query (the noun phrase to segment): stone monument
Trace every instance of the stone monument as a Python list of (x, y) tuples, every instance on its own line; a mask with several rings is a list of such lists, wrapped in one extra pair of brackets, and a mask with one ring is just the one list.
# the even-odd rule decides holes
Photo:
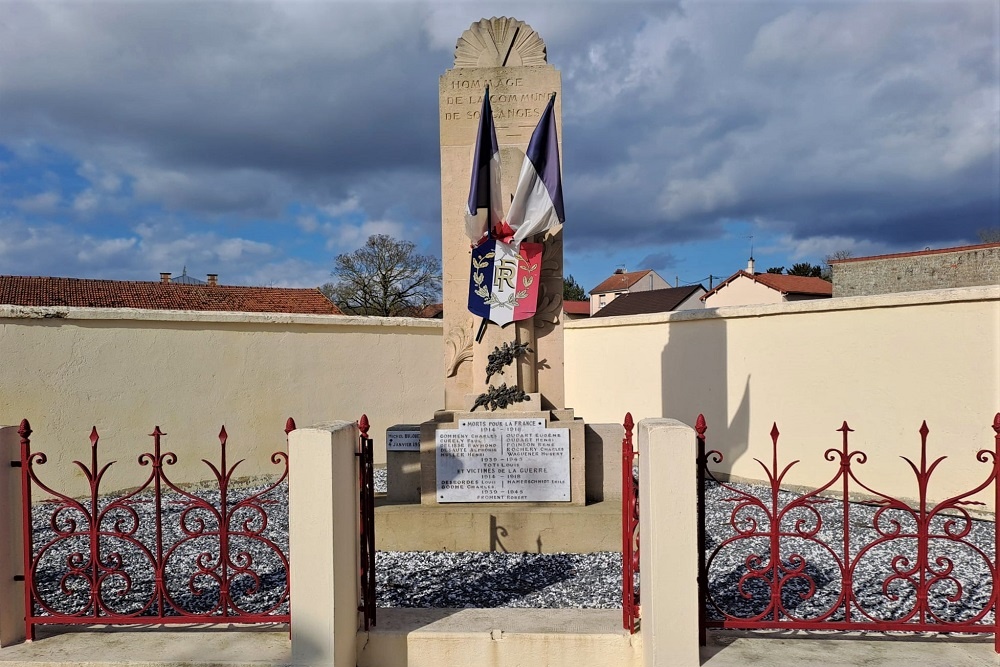
[[(419, 453), (415, 425), (396, 425), (387, 441), (390, 511), (382, 522), (401, 512), (404, 503), (439, 506), (444, 515), (421, 514), (424, 527), (436, 523), (436, 516), (448, 515), (477, 529), (488, 516), (491, 541), (505, 529), (496, 522), (522, 526), (523, 542), (542, 550), (541, 524), (551, 525), (550, 512), (561, 506), (568, 510), (611, 495), (604, 491), (617, 479), (605, 468), (621, 454), (607, 455), (605, 449), (616, 453), (621, 441), (619, 425), (586, 426), (565, 404), (562, 310), (563, 269), (562, 224), (556, 225), (523, 241), (542, 245), (535, 315), (500, 327), (491, 322), (480, 332), (481, 320), (470, 312), (470, 269), (475, 245), (466, 234), (466, 213), (484, 96), (488, 91), (502, 175), (503, 217), (505, 222), (530, 141), (542, 118), (554, 118), (557, 137), (562, 138), (561, 74), (547, 62), (546, 45), (529, 24), (507, 17), (478, 20), (457, 41), (454, 64), (439, 80), (444, 321), (443, 372), (445, 376), (444, 408), (419, 427)], [(559, 514), (565, 527), (591, 526), (603, 535), (605, 523), (616, 521), (617, 508), (597, 508), (590, 514)], [(478, 405), (488, 387), (504, 384), (528, 394), (524, 402)], [(443, 538), (429, 548), (454, 548)], [(592, 449), (595, 467), (589, 471), (585, 458)], [(506, 352), (505, 363), (493, 363)], [(484, 504), (504, 503), (495, 510)]]
[(555, 104), (556, 125), (561, 138), (561, 74), (547, 62), (544, 42), (529, 25), (512, 18), (491, 18), (474, 23), (457, 41), (454, 66), (439, 79), (442, 201), (442, 247), (444, 320), (445, 410), (468, 411), (475, 396), (485, 389), (486, 356), (497, 346), (515, 339), (532, 347), (534, 354), (522, 358), (513, 368), (499, 376), (499, 382), (516, 383), (529, 393), (538, 393), (542, 409), (564, 409), (562, 303), (562, 226), (545, 234), (537, 310), (534, 318), (500, 328), (491, 325), (479, 345), (474, 343), (477, 325), (467, 307), (471, 245), (466, 235), (464, 213), (469, 192), (470, 171), (484, 89), (489, 86), (501, 162), (505, 210), (516, 185), (526, 146), (552, 93), (557, 93)]

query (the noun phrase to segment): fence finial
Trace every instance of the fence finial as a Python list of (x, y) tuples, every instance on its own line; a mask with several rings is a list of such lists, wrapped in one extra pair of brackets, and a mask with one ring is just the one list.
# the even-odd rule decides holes
[(695, 428), (698, 438), (704, 439), (707, 428), (707, 424), (703, 414), (699, 413), (695, 424)]
[(1000, 411), (995, 416), (992, 427), (995, 432), (1000, 436)]
[(362, 437), (367, 438), (370, 426), (368, 418), (366, 414), (363, 414), (358, 422), (358, 426)]
[(226, 429), (224, 425), (222, 425), (218, 436), (221, 443), (225, 445), (228, 439), (228, 435)]
[(96, 447), (98, 443), (99, 439), (99, 435), (96, 429), (96, 426), (92, 426), (92, 431), (89, 437), (92, 447)]
[[(19, 426), (18, 433), (23, 441), (29, 438), (32, 432), (29, 421), (26, 419), (22, 419)], [(1000, 418), (1000, 415), (997, 416)]]
[(286, 436), (292, 431), (296, 430), (297, 427), (293, 418), (289, 417), (286, 421), (284, 432), (286, 433)]

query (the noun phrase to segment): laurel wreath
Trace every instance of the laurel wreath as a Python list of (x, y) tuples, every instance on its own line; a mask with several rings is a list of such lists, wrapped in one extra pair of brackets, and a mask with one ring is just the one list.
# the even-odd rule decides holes
[(472, 277), (476, 287), (473, 292), (483, 300), (484, 305), (515, 309), (521, 301), (528, 296), (530, 287), (534, 281), (534, 277), (529, 274), (537, 269), (537, 264), (528, 265), (526, 261), (518, 254), (519, 269), (529, 272), (522, 277), (522, 285), (524, 289), (516, 291), (503, 301), (497, 298), (484, 283), (485, 275), (479, 271), (489, 266), (489, 259), (495, 258), (495, 251), (486, 254), (479, 261), (474, 255), (472, 259), (473, 271)]

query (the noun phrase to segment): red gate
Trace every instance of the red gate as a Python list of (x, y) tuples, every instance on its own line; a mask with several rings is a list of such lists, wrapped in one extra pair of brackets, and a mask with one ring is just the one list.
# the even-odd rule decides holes
[[(179, 487), (169, 479), (166, 468), (178, 462), (175, 453), (161, 449), (162, 431), (154, 427), (152, 451), (138, 455), (138, 464), (151, 470), (140, 487), (117, 497), (100, 497), (102, 478), (115, 461), (100, 464), (97, 428), (90, 433), (90, 465), (74, 460), (88, 481), (90, 493), (87, 499), (75, 499), (49, 487), (38, 477), (39, 468), (48, 461), (44, 453), (31, 451), (31, 427), (26, 419), (20, 424), (22, 484), (26, 638), (34, 639), (36, 624), (91, 624), (288, 623), (289, 588), (287, 548), (269, 521), (267, 508), (278, 501), (276, 490), (288, 476), (288, 456), (279, 450), (270, 457), (281, 473), (276, 481), (255, 492), (243, 493), (231, 486), (233, 474), (242, 461), (228, 465), (226, 427), (221, 428), (219, 466), (204, 460), (214, 477), (213, 486), (200, 494)], [(32, 507), (33, 486), (50, 495), (51, 501)], [(41, 519), (33, 531), (32, 510)], [(285, 434), (294, 428), (294, 421), (288, 420)], [(36, 531), (45, 538), (38, 543), (33, 539)]]
[(360, 587), (361, 597), (358, 609), (363, 615), (364, 630), (368, 631), (371, 627), (376, 625), (376, 616), (375, 563), (376, 559), (375, 534), (373, 441), (368, 434), (370, 426), (367, 416), (363, 414), (358, 423), (360, 433), (358, 450), (356, 455), (359, 459), (358, 471), (359, 475), (360, 539)]
[[(967, 507), (984, 504), (970, 498), (991, 488), (996, 511), (1000, 506), (1000, 412), (994, 418), (995, 448), (977, 451), (976, 460), (987, 466), (985, 478), (973, 488), (935, 504), (927, 501), (930, 477), (947, 456), (928, 461), (926, 421), (920, 428), (919, 462), (903, 457), (916, 480), (920, 498), (915, 508), (861, 481), (856, 474), (868, 455), (848, 447), (851, 429), (845, 421), (841, 427), (841, 447), (825, 450), (824, 459), (838, 465), (835, 475), (820, 488), (790, 499), (780, 489), (783, 478), (798, 462), (779, 464), (777, 425), (772, 428), (772, 460), (769, 466), (758, 460), (769, 483), (760, 494), (717, 480), (707, 465), (709, 458), (717, 464), (724, 459), (720, 451), (705, 451), (705, 426), (703, 416), (698, 421), (700, 498), (707, 477), (722, 488), (733, 507), (729, 512), (728, 534), (706, 554), (704, 533), (700, 533), (702, 560), (699, 574), (704, 588), (703, 607), (714, 617), (703, 621), (709, 627), (752, 629), (797, 629), (993, 633), (995, 650), (1000, 653), (998, 626), (1000, 598), (997, 558), (1000, 553), (1000, 532), (993, 521), (992, 554), (970, 538), (975, 522)], [(727, 560), (743, 564), (728, 574), (736, 588), (735, 603), (724, 603), (721, 586), (704, 586), (723, 550), (741, 549), (746, 557)], [(990, 594), (971, 597), (975, 586), (959, 577), (970, 568), (988, 581)], [(861, 588), (862, 564), (878, 573), (875, 590)], [(850, 501), (851, 493), (866, 493), (871, 516), (863, 515), (861, 506)], [(823, 505), (840, 508), (826, 516), (818, 510)]]
[(638, 630), (637, 622), (639, 615), (639, 592), (636, 580), (639, 569), (639, 498), (638, 493), (639, 487), (638, 476), (633, 470), (639, 454), (633, 448), (633, 431), (634, 425), (631, 413), (627, 413), (624, 422), (624, 437), (622, 443), (622, 580), (623, 588), (623, 628), (633, 634)]

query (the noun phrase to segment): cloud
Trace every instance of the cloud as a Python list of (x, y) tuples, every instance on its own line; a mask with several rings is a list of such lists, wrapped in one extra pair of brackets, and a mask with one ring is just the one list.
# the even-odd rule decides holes
[[(975, 231), (1000, 218), (1000, 53), (995, 32), (1000, 13), (996, 4), (973, 0), (944, 3), (796, 3), (610, 2), (494, 3), (473, 2), (151, 3), (7, 3), (0, 28), (0, 111), (1, 213), (30, 229), (94, 247), (113, 239), (139, 239), (108, 250), (119, 262), (104, 269), (125, 276), (147, 271), (151, 256), (162, 263), (189, 254), (228, 274), (277, 281), (331, 253), (350, 251), (372, 233), (393, 233), (416, 241), (424, 253), (440, 248), (440, 169), (437, 79), (452, 64), (455, 41), (479, 16), (514, 15), (528, 22), (545, 40), (550, 61), (562, 72), (564, 186), (567, 215), (567, 252), (588, 256), (609, 246), (667, 265), (669, 259), (691, 266), (686, 250), (724, 237), (727, 220), (746, 220), (783, 238), (778, 246), (797, 258), (836, 243), (858, 249), (908, 248), (976, 240)], [(39, 259), (37, 265), (97, 270), (90, 259), (70, 258), (62, 265)], [(165, 218), (177, 226), (145, 237), (137, 229)], [(256, 272), (272, 266), (275, 279)]]
[(46, 191), (41, 193), (23, 198), (15, 201), (14, 204), (16, 208), (25, 213), (42, 214), (50, 214), (56, 212), (60, 206), (61, 197), (58, 192), (50, 191)]

